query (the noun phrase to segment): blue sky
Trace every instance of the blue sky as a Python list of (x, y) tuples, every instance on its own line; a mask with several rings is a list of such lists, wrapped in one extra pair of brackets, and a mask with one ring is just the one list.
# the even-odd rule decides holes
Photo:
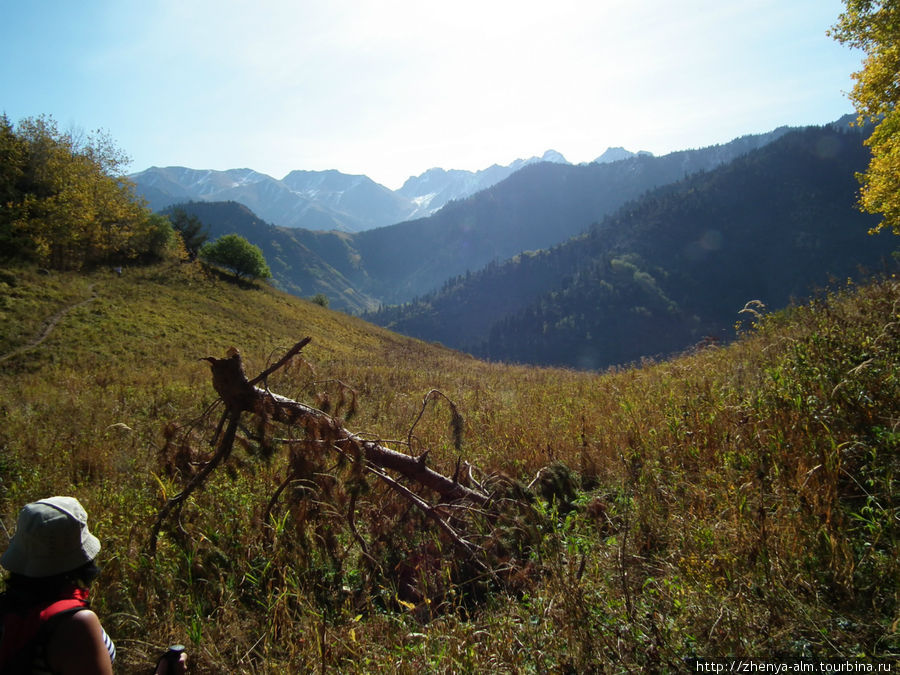
[(825, 124), (853, 110), (846, 96), (863, 57), (826, 36), (844, 6), (840, 0), (456, 0), (452, 3), (423, 0), (80, 0), (0, 0), (0, 109), (13, 121), (40, 114), (51, 114), (63, 130), (105, 130), (132, 159), (131, 171), (172, 164), (201, 169), (252, 168), (279, 178), (294, 169), (333, 169), (366, 175), (392, 188), (434, 166), (475, 170), (556, 149), (573, 162), (592, 161), (610, 145), (661, 153), (715, 144), (784, 125)]

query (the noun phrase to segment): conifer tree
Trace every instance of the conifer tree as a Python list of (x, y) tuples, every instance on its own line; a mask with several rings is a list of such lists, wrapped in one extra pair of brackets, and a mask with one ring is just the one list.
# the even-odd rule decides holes
[(196, 215), (190, 214), (182, 207), (177, 207), (173, 209), (169, 218), (176, 232), (178, 232), (182, 239), (186, 250), (192, 258), (196, 257), (200, 249), (207, 241), (209, 234), (209, 229)]

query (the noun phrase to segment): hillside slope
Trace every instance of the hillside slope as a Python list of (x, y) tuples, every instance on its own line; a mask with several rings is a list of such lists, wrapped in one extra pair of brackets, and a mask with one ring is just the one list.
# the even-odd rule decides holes
[(865, 232), (875, 221), (854, 208), (858, 187), (853, 174), (865, 168), (868, 156), (861, 132), (827, 127), (793, 131), (768, 145), (717, 169), (697, 174), (635, 200), (585, 234), (548, 251), (519, 256), (512, 261), (448, 282), (442, 290), (402, 307), (386, 308), (368, 317), (395, 330), (500, 360), (599, 368), (683, 349), (706, 337), (728, 339), (746, 302), (757, 299), (770, 308), (784, 307), (792, 298), (803, 298), (833, 278), (856, 277), (861, 266), (879, 272), (897, 244), (889, 235), (869, 236)]
[[(194, 672), (342, 672), (680, 671), (690, 658), (726, 654), (738, 657), (897, 660), (900, 648), (896, 622), (900, 500), (896, 487), (900, 441), (896, 426), (900, 357), (896, 318), (900, 289), (895, 279), (830, 295), (807, 307), (762, 319), (733, 346), (610, 375), (494, 365), (395, 334), (260, 285), (236, 285), (196, 265), (174, 264), (82, 275), (13, 267), (0, 270), (0, 358), (0, 407), (0, 519), (10, 532), (21, 504), (51, 494), (73, 494), (85, 505), (102, 546), (102, 577), (92, 603), (119, 648), (117, 669), (143, 673), (170, 641), (186, 643)], [(440, 533), (389, 485), (360, 471), (355, 460), (332, 455), (321, 437), (308, 437), (302, 428), (246, 423), (233, 453), (164, 529), (155, 557), (146, 548), (156, 512), (208, 459), (219, 416), (205, 358), (239, 347), (250, 376), (263, 370), (302, 335), (314, 338), (297, 361), (266, 380), (268, 389), (334, 411), (352, 386), (357, 410), (347, 426), (406, 452), (428, 449), (427, 463), (448, 474), (470, 462), (475, 480), (496, 482), (506, 502), (552, 462), (573, 468), (575, 478), (564, 502), (533, 499), (531, 516), (478, 541), (501, 546), (525, 530), (536, 535), (526, 563), (507, 554), (504, 565), (518, 570), (507, 587), (459, 585), (451, 573), (458, 556), (439, 548)], [(438, 388), (465, 420), (461, 448), (454, 447), (448, 401), (428, 393)]]
[(494, 261), (503, 261), (525, 251), (548, 248), (582, 232), (627, 202), (655, 187), (671, 183), (695, 172), (710, 170), (754, 149), (765, 145), (787, 132), (786, 127), (768, 133), (743, 137), (722, 145), (676, 152), (660, 157), (642, 155), (610, 163), (577, 166), (546, 162), (526, 166), (499, 183), (464, 200), (449, 203), (430, 217), (358, 233), (353, 236), (353, 245), (368, 276), (360, 290), (387, 303), (401, 303), (436, 289), (449, 278), (479, 270)]
[[(179, 204), (162, 212), (168, 214), (175, 208), (180, 208), (199, 219), (205, 226), (211, 240), (232, 233), (240, 235), (260, 248), (272, 272), (275, 286), (296, 296), (309, 298), (319, 294), (326, 295), (335, 308), (359, 314), (378, 305), (377, 300), (357, 290), (359, 270), (354, 267), (348, 254), (342, 259), (346, 264), (341, 267), (336, 267), (306, 245), (303, 241), (311, 242), (332, 261), (339, 265), (343, 262), (339, 251), (347, 247), (347, 235), (339, 232), (320, 233), (273, 226), (259, 218), (247, 207), (236, 202), (193, 202)], [(321, 239), (332, 245), (331, 249), (316, 240)]]

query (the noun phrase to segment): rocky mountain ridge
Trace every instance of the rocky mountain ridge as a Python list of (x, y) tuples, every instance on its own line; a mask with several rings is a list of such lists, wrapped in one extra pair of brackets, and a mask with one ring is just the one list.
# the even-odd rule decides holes
[(410, 177), (399, 190), (393, 191), (364, 175), (346, 174), (336, 170), (315, 171), (295, 170), (280, 179), (250, 169), (202, 170), (176, 166), (152, 167), (129, 176), (138, 192), (155, 212), (175, 204), (193, 201), (218, 202), (234, 201), (248, 207), (261, 219), (279, 226), (324, 231), (359, 232), (431, 215), (449, 202), (465, 198), (500, 182), (523, 167), (542, 162), (569, 164), (559, 152), (549, 150), (541, 156), (517, 160), (506, 166), (495, 165), (478, 171), (431, 169), (418, 176)]

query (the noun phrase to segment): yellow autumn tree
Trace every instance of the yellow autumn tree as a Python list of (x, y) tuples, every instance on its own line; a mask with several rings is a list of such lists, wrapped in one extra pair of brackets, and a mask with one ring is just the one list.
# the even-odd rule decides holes
[(75, 269), (105, 261), (117, 261), (146, 256), (149, 244), (161, 250), (171, 237), (171, 227), (166, 231), (134, 195), (132, 186), (121, 172), (128, 160), (105, 133), (98, 132), (88, 135), (60, 132), (51, 117), (38, 117), (22, 120), (14, 129), (4, 117), (0, 126), (0, 165), (7, 167), (0, 177), (0, 193), (4, 200), (0, 205), (0, 239), (15, 244), (15, 252), (50, 267)]
[(894, 233), (900, 235), (900, 110), (897, 105), (900, 100), (900, 0), (844, 0), (845, 9), (830, 34), (843, 44), (860, 49), (865, 53), (863, 68), (853, 75), (855, 83), (850, 96), (861, 123), (871, 122), (876, 126), (866, 142), (872, 154), (867, 171), (858, 176), (861, 182), (860, 205), (863, 210), (875, 214), (883, 214), (884, 220), (872, 230), (876, 232), (886, 227), (891, 227)]

